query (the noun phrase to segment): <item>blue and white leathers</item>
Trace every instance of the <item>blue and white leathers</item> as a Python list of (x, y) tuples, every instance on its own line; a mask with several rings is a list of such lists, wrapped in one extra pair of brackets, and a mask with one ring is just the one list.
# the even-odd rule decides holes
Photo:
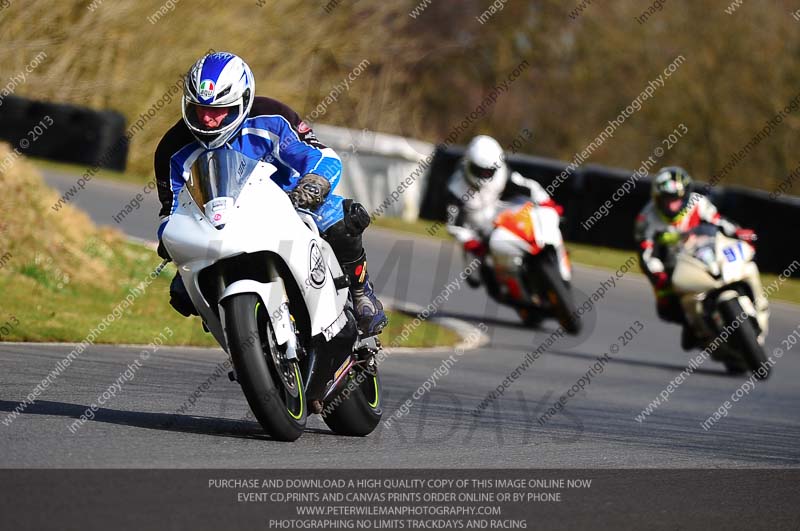
[[(266, 98), (256, 98), (251, 114), (243, 123), (240, 132), (227, 143), (229, 147), (242, 153), (247, 157), (274, 165), (277, 169), (272, 178), (285, 192), (292, 190), (303, 175), (312, 173), (323, 176), (331, 183), (331, 192), (317, 211), (315, 220), (320, 231), (324, 232), (334, 224), (343, 219), (342, 203), (344, 198), (332, 193), (341, 178), (342, 168), (341, 161), (335, 151), (325, 146), (318, 141), (309, 127), (289, 108), (277, 101)], [(161, 222), (158, 233), (160, 239), (167, 221), (177, 207), (178, 194), (185, 184), (193, 162), (206, 150), (198, 141), (181, 142), (192, 138), (181, 131), (183, 124), (179, 122), (165, 137), (159, 150), (169, 152), (169, 191), (165, 190), (167, 182), (159, 184), (159, 195), (162, 203)], [(159, 155), (157, 151), (157, 168)], [(262, 111), (273, 111), (268, 114)]]

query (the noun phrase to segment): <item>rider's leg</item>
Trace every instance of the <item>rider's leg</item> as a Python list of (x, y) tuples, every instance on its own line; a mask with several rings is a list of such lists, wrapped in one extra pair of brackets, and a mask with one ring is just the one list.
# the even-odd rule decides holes
[(465, 269), (477, 260), (478, 260), (478, 267), (470, 267), (470, 273), (465, 279), (468, 286), (474, 289), (479, 288), (482, 282), (482, 270), (484, 266), (480, 257), (473, 253), (465, 250), (464, 253), (464, 259)]
[(661, 289), (656, 291), (657, 311), (660, 318), (666, 321), (676, 323), (682, 325), (681, 340), (681, 346), (683, 350), (688, 351), (696, 347), (701, 346), (699, 340), (696, 336), (693, 329), (686, 320), (686, 315), (680, 303), (679, 297), (673, 292), (671, 288)]
[(350, 282), (350, 288), (359, 329), (366, 336), (379, 334), (388, 322), (383, 306), (376, 296), (369, 278), (366, 256), (362, 241), (362, 234), (369, 222), (369, 215), (361, 205), (350, 200), (331, 194), (317, 211), (318, 217), (317, 224), (324, 238), (328, 241)]
[(671, 322), (680, 323), (684, 323), (684, 314), (680, 305), (679, 299), (674, 294), (671, 289), (665, 289), (656, 291), (656, 303), (658, 316), (663, 320)]

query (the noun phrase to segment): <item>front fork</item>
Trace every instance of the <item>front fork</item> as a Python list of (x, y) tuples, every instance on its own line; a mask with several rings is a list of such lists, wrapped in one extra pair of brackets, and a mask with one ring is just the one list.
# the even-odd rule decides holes
[(304, 385), (307, 399), (312, 412), (320, 405), (343, 372), (349, 370), (348, 363), (353, 357), (353, 346), (358, 338), (358, 331), (355, 318), (350, 308), (346, 306), (347, 321), (342, 330), (330, 340), (325, 342), (323, 338), (316, 338), (312, 347), (307, 350), (307, 356), (301, 362), (302, 373), (305, 377)]

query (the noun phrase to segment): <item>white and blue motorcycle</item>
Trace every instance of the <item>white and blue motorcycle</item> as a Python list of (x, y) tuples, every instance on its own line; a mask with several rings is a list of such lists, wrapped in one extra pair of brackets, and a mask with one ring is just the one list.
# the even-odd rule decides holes
[(286, 193), (270, 178), (278, 169), (269, 163), (253, 160), (232, 149), (222, 148), (202, 153), (194, 163), (186, 184), (178, 195), (178, 205), (161, 238), (175, 263), (187, 290), (207, 329), (230, 355), (234, 369), (231, 378), (238, 381), (257, 420), (270, 435), (279, 440), (294, 441), (303, 434), (308, 414), (322, 414), (325, 423), (337, 434), (363, 436), (373, 432), (382, 415), (380, 379), (374, 357), (381, 347), (377, 337), (361, 338), (358, 334), (346, 277), (327, 242), (320, 236), (312, 212), (295, 209)]

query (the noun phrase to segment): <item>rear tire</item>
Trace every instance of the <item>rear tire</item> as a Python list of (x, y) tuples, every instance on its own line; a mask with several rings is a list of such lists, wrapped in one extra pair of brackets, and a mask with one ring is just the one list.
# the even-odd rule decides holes
[[(754, 373), (758, 379), (768, 379), (770, 369), (764, 349), (757, 341), (758, 333), (752, 316), (748, 316), (731, 335), (732, 344), (741, 354), (746, 368)], [(726, 327), (736, 321), (744, 311), (736, 298), (719, 303), (719, 309)], [(757, 372), (762, 366), (766, 372), (762, 378)]]
[[(276, 342), (271, 322), (259, 297), (251, 293), (241, 293), (224, 300), (222, 304), (226, 315), (226, 329), (232, 361), (240, 384), (249, 405), (259, 423), (275, 439), (283, 441), (294, 441), (302, 435), (307, 421), (307, 410), (299, 367), (296, 360), (290, 361), (285, 359)], [(276, 364), (276, 357), (280, 365)]]
[(544, 294), (554, 309), (555, 316), (562, 327), (571, 335), (578, 335), (582, 329), (582, 324), (576, 313), (576, 307), (572, 295), (570, 287), (562, 277), (556, 263), (551, 260), (539, 261), (539, 267), (545, 292)]
[(341, 435), (363, 437), (374, 431), (381, 419), (382, 413), (381, 385), (377, 365), (373, 365), (374, 372), (358, 367), (352, 370), (348, 382), (337, 396), (325, 406), (329, 410), (328, 414), (323, 413), (323, 419), (327, 426), (334, 432)]

